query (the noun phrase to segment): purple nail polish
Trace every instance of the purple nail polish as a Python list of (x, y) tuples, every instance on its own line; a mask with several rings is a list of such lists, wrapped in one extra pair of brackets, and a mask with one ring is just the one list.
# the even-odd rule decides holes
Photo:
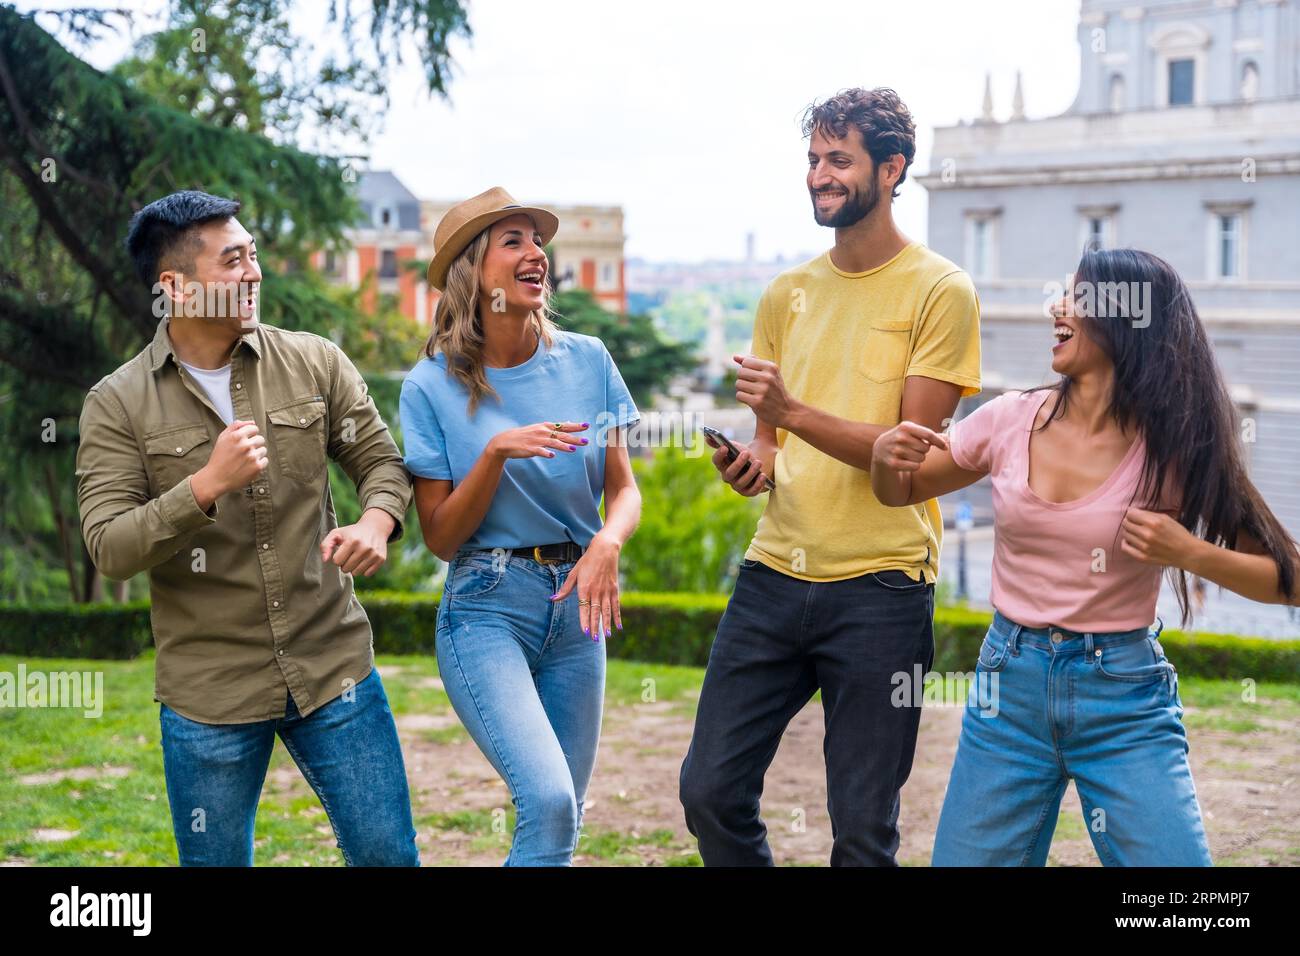
[(584, 445), (589, 443), (589, 439), (585, 438), (581, 438), (583, 439), (580, 439), (581, 444), (585, 444)]
[(589, 426), (589, 424), (588, 422), (584, 422), (583, 425), (584, 428)]

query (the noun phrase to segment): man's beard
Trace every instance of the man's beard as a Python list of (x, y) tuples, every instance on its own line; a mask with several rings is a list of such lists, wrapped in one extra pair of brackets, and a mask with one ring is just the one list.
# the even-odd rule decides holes
[(818, 225), (837, 228), (844, 228), (854, 225), (872, 212), (879, 202), (880, 192), (878, 183), (872, 178), (868, 192), (864, 194), (857, 191), (850, 191), (840, 209), (828, 217), (824, 217), (816, 205), (816, 192), (813, 193), (814, 217)]

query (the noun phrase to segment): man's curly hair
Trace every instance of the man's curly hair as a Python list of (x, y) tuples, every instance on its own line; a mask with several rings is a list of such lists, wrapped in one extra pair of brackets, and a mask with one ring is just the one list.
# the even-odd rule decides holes
[(812, 103), (805, 111), (802, 122), (803, 136), (810, 137), (815, 130), (843, 139), (851, 126), (860, 132), (864, 147), (877, 165), (898, 153), (904, 157), (904, 167), (891, 197), (898, 198), (898, 186), (904, 181), (915, 154), (915, 126), (912, 115), (897, 93), (891, 88), (864, 89), (853, 88), (842, 90), (821, 103)]

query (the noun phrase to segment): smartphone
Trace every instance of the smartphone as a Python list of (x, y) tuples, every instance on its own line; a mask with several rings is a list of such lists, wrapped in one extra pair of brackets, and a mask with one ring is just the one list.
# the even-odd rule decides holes
[[(706, 425), (702, 425), (701, 430), (707, 439), (711, 439), (714, 447), (725, 447), (728, 451), (728, 464), (732, 463), (739, 455), (740, 449), (724, 435), (716, 429)], [(773, 479), (769, 476), (765, 476), (764, 483), (766, 490), (771, 491), (775, 488)]]

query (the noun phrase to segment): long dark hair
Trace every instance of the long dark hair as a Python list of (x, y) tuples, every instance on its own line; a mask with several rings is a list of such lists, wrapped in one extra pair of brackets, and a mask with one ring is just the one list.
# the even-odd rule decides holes
[[(1086, 250), (1075, 273), (1074, 302), (1078, 322), (1114, 365), (1114, 384), (1107, 414), (1125, 430), (1135, 430), (1145, 444), (1145, 462), (1134, 498), (1154, 508), (1169, 489), (1182, 491), (1178, 521), (1194, 534), (1214, 544), (1235, 549), (1242, 531), (1254, 537), (1277, 565), (1281, 593), (1294, 601), (1299, 560), (1295, 543), (1248, 477), (1234, 405), (1187, 286), (1166, 260), (1135, 249)], [(1071, 378), (1064, 376), (1049, 388), (1058, 394), (1043, 427), (1064, 414), (1071, 396)], [(1183, 627), (1190, 619), (1186, 573), (1171, 566), (1170, 579), (1178, 595)]]

